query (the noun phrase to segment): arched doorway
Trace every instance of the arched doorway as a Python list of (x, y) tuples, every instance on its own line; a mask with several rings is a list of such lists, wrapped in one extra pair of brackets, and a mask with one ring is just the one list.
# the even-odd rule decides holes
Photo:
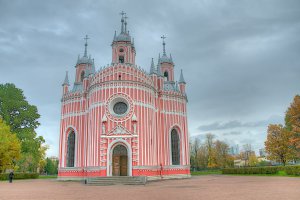
[(127, 148), (124, 146), (120, 144), (115, 147), (114, 146), (112, 157), (112, 176), (127, 176), (128, 174), (128, 157)]

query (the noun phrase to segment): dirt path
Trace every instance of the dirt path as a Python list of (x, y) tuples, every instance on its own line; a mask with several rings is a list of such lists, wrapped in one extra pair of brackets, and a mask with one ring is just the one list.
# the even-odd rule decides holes
[(15, 181), (11, 184), (1, 181), (0, 184), (0, 199), (7, 200), (77, 200), (86, 199), (91, 200), (95, 199), (100, 200), (119, 199), (138, 200), (157, 200), (159, 199), (174, 200), (180, 199), (185, 200), (195, 199), (200, 200), (270, 200), (300, 200), (300, 178), (286, 177), (240, 176), (207, 175), (209, 176), (200, 176), (189, 179), (181, 180), (171, 180), (149, 183), (145, 186), (128, 186), (124, 185), (106, 186), (87, 186), (77, 182), (59, 182), (55, 180), (23, 180)]

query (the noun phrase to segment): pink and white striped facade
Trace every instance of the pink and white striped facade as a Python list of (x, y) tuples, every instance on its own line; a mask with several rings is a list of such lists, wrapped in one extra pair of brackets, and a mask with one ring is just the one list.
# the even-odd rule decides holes
[[(190, 175), (188, 130), (187, 121), (187, 98), (185, 92), (185, 82), (181, 71), (179, 83), (174, 80), (174, 64), (171, 56), (166, 56), (165, 42), (163, 42), (163, 54), (158, 60), (156, 67), (152, 59), (150, 73), (135, 65), (135, 58), (136, 52), (133, 41), (126, 29), (126, 18), (122, 18), (121, 34), (114, 36), (112, 44), (112, 61), (111, 65), (95, 71), (94, 60), (87, 56), (86, 43), (84, 56), (78, 59), (76, 66), (76, 73), (74, 85), (70, 90), (67, 74), (63, 87), (63, 92), (61, 110), (60, 141), (59, 150), (59, 179), (81, 179), (89, 177), (112, 176), (112, 159), (113, 149), (118, 145), (123, 145), (127, 150), (127, 176), (170, 177), (185, 177)], [(173, 165), (172, 158), (171, 131), (175, 129), (179, 137), (179, 164)], [(75, 133), (75, 139), (74, 166), (68, 167), (67, 162), (68, 136), (71, 132)], [(126, 113), (119, 115), (114, 112), (114, 105), (120, 101), (125, 103), (127, 107)]]

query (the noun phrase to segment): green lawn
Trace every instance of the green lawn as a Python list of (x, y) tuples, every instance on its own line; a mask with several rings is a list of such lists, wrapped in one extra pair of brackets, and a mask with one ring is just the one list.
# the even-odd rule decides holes
[(202, 171), (191, 171), (191, 175), (193, 176), (204, 175), (219, 174), (222, 174), (222, 171), (220, 170), (204, 170)]
[[(293, 177), (298, 177), (300, 176), (287, 175), (285, 171), (278, 171), (278, 173), (274, 174), (225, 174), (223, 175), (232, 176), (276, 176)], [(220, 170), (204, 170), (202, 171), (191, 171), (191, 174), (192, 176), (207, 175), (219, 174), (222, 175), (222, 171)]]
[(57, 177), (57, 175), (39, 175), (38, 179), (56, 179)]

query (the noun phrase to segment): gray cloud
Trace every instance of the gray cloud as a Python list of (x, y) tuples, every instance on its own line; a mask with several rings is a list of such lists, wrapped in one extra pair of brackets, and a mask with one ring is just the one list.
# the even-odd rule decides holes
[[(248, 128), (259, 135), (256, 146), (263, 145), (264, 131), (260, 129), (270, 122), (262, 122), (270, 116), (279, 116), (282, 124), (285, 111), (295, 94), (300, 93), (300, 56), (300, 2), (296, 0), (276, 0), (272, 1), (264, 0), (258, 2), (243, 0), (239, 1), (225, 0), (219, 1), (193, 0), (181, 2), (175, 1), (115, 1), (111, 2), (91, 0), (76, 2), (69, 0), (57, 1), (22, 0), (10, 1), (0, 0), (0, 79), (2, 83), (12, 82), (23, 90), (30, 103), (37, 105), (41, 116), (41, 126), (38, 130), (39, 134), (44, 136), (52, 145), (48, 154), (57, 155), (59, 128), (61, 85), (66, 69), (71, 76), (69, 80), (74, 80), (74, 65), (78, 55), (83, 53), (83, 38), (86, 33), (90, 36), (88, 51), (95, 59), (97, 69), (111, 61), (110, 44), (115, 30), (119, 31), (120, 25), (119, 11), (125, 10), (129, 17), (128, 24), (131, 35), (135, 37), (135, 43), (137, 51), (136, 63), (148, 70), (152, 56), (156, 59), (162, 48), (160, 37), (163, 33), (167, 35), (167, 52), (172, 54), (175, 65), (175, 77), (179, 79), (179, 72), (182, 67), (187, 84), (189, 125), (191, 136), (199, 134), (199, 126), (207, 130), (215, 128), (221, 131), (225, 126), (226, 133), (232, 131), (230, 127)], [(241, 134), (229, 140), (238, 142), (248, 137), (245, 131)]]
[[(231, 121), (223, 123), (221, 122), (216, 122), (204, 125), (199, 126), (198, 129), (201, 131), (207, 131), (222, 130), (238, 128), (249, 128), (262, 127), (266, 127), (270, 124), (277, 124), (282, 122), (282, 117), (278, 116), (273, 116), (266, 120), (262, 120), (253, 122), (243, 122), (236, 120)], [(233, 131), (232, 133), (234, 133)]]
[(232, 132), (227, 132), (223, 133), (223, 136), (229, 136), (227, 135), (234, 136), (232, 135), (237, 136), (242, 134), (242, 132), (238, 131), (230, 131)]

